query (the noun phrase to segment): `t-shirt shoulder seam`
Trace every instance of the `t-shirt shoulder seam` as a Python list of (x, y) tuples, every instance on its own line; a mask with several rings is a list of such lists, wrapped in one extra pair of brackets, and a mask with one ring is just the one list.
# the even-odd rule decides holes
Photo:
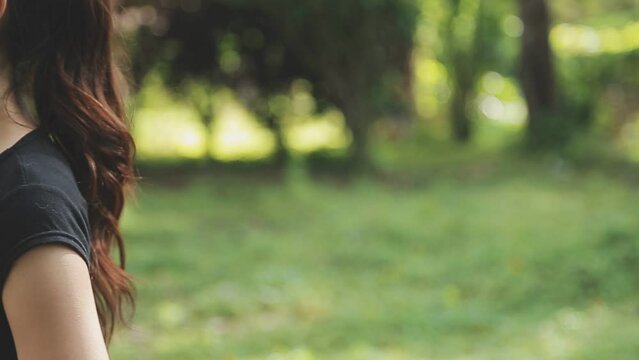
[(25, 237), (12, 246), (10, 251), (2, 255), (2, 266), (0, 269), (0, 288), (3, 287), (9, 273), (14, 262), (25, 253), (36, 247), (51, 244), (63, 244), (73, 249), (87, 266), (90, 267), (92, 259), (91, 248), (90, 242), (86, 243), (77, 238), (78, 237), (63, 231), (52, 230), (42, 232)]
[(27, 242), (40, 238), (47, 236), (56, 236), (66, 238), (76, 244), (80, 246), (83, 253), (83, 257), (87, 257), (87, 262), (90, 258), (90, 249), (82, 245), (91, 245), (87, 244), (76, 236), (67, 232), (58, 230), (50, 230), (30, 235), (20, 240), (12, 247), (11, 251), (14, 251), (22, 246)]

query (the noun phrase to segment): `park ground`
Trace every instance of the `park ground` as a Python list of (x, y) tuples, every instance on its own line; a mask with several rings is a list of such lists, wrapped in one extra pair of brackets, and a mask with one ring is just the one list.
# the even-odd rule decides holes
[[(129, 204), (122, 224), (128, 243), (128, 268), (138, 280), (138, 311), (131, 328), (119, 330), (111, 348), (112, 359), (266, 359), (270, 360), (349, 359), (639, 359), (639, 176), (632, 166), (607, 163), (588, 165), (557, 156), (526, 157), (501, 153), (463, 154), (444, 158), (414, 156), (384, 174), (311, 179), (300, 168), (275, 177), (269, 174), (205, 171), (142, 178), (136, 201)], [(398, 164), (390, 155), (386, 163)]]

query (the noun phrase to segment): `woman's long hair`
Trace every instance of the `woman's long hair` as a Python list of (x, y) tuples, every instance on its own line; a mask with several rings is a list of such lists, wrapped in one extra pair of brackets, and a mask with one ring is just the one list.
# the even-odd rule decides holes
[[(125, 250), (119, 223), (125, 200), (135, 181), (133, 166), (135, 146), (127, 126), (126, 113), (121, 95), (122, 77), (113, 55), (113, 0), (9, 0), (2, 26), (2, 41), (11, 73), (9, 93), (15, 99), (23, 110), (31, 113), (38, 119), (40, 128), (50, 134), (69, 159), (81, 190), (88, 203), (91, 229), (91, 263), (89, 269), (99, 317), (105, 341), (109, 345), (116, 322), (128, 323), (124, 305), (128, 302), (134, 311), (135, 289), (131, 276), (125, 270)], [(119, 252), (119, 266), (110, 255), (116, 245)]]

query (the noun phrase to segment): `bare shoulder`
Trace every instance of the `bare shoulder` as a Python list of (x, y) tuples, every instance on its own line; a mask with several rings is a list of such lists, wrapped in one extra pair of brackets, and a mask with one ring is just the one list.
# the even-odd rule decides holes
[(78, 253), (65, 244), (53, 243), (37, 246), (20, 256), (14, 264), (2, 289), (2, 300), (20, 359), (28, 360), (33, 359), (109, 359), (100, 327), (87, 264)]

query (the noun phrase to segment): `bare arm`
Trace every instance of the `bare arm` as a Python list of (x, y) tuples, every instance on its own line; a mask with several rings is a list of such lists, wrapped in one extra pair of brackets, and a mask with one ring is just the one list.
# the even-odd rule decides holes
[(2, 291), (2, 299), (20, 360), (52, 359), (79, 360), (104, 360), (109, 358), (100, 327), (88, 270), (86, 264), (79, 255), (67, 246), (60, 244), (44, 244), (36, 247), (26, 252), (15, 262)]

